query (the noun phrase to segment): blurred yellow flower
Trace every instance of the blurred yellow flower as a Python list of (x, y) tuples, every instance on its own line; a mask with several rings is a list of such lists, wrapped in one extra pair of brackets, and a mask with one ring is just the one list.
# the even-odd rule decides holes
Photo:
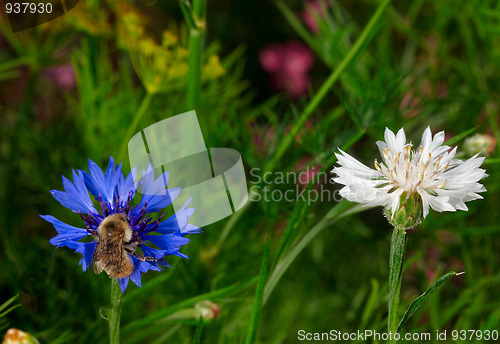
[(202, 79), (204, 80), (208, 80), (215, 79), (225, 74), (225, 70), (221, 63), (220, 59), (218, 55), (211, 55), (208, 60), (207, 64), (203, 66), (202, 75)]
[(82, 1), (64, 16), (64, 20), (70, 25), (75, 27), (78, 30), (86, 32), (95, 36), (112, 36), (113, 32), (113, 28), (108, 21), (109, 13), (105, 8), (92, 1)]
[[(132, 63), (136, 72), (141, 80), (148, 93), (153, 94), (164, 92), (184, 84), (188, 69), (188, 61), (189, 51), (180, 44), (177, 37), (171, 31), (164, 31), (162, 37), (162, 45), (158, 44), (152, 37), (145, 37), (136, 44), (135, 48), (130, 51)], [(204, 81), (218, 78), (225, 73), (225, 71), (217, 55), (212, 55), (208, 58), (208, 62), (203, 66), (202, 77)]]

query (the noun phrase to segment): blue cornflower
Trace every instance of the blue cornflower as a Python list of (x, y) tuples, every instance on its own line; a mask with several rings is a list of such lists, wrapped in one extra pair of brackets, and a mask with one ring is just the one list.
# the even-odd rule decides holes
[[(119, 216), (128, 222), (127, 227), (131, 235), (129, 249), (124, 254), (129, 256), (133, 268), (128, 275), (118, 278), (122, 293), (126, 289), (130, 278), (136, 285), (141, 286), (141, 273), (151, 270), (161, 271), (161, 266), (169, 266), (165, 259), (166, 256), (175, 255), (185, 258), (189, 258), (179, 251), (181, 246), (190, 241), (184, 235), (200, 232), (200, 228), (188, 223), (189, 217), (194, 213), (194, 208), (188, 208), (189, 201), (173, 215), (161, 222), (164, 212), (154, 221), (151, 215), (170, 205), (181, 189), (164, 189), (168, 181), (168, 172), (163, 173), (159, 178), (155, 179), (152, 167), (143, 172), (143, 177), (139, 182), (135, 182), (136, 168), (125, 178), (121, 169), (122, 165), (115, 166), (112, 156), (105, 174), (94, 162), (89, 160), (89, 172), (78, 170), (78, 173), (73, 170), (73, 183), (63, 176), (62, 180), (65, 191), (51, 190), (52, 194), (62, 205), (79, 214), (85, 225), (85, 229), (75, 227), (67, 224), (49, 215), (40, 215), (44, 219), (53, 224), (58, 233), (49, 243), (59, 247), (66, 246), (83, 255), (80, 264), (85, 272), (95, 258), (99, 229), (102, 223)], [(131, 204), (139, 187), (142, 187), (142, 198), (136, 206)], [(97, 210), (90, 196), (89, 192), (100, 205), (101, 211)], [(90, 242), (79, 242), (88, 235), (97, 240)], [(141, 247), (143, 253), (136, 252), (135, 247)], [(151, 243), (158, 248), (149, 247)]]

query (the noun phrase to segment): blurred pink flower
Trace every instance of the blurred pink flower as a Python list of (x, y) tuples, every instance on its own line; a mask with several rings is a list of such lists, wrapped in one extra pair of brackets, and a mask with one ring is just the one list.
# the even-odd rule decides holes
[(267, 72), (271, 74), (270, 81), (271, 87), (276, 90), (284, 92), (294, 98), (298, 98), (306, 93), (310, 83), (310, 78), (308, 72), (313, 65), (314, 60), (312, 52), (303, 44), (295, 41), (291, 41), (283, 44), (271, 44), (264, 48), (259, 54), (259, 61), (263, 69)]
[[(306, 26), (315, 34), (317, 34), (319, 30), (318, 22), (316, 21), (320, 18), (324, 16), (324, 11), (320, 3), (316, 0), (308, 0), (305, 4), (302, 14), (303, 20)], [(325, 5), (329, 5), (329, 1), (327, 1)]]
[(47, 78), (52, 80), (58, 87), (64, 90), (71, 90), (75, 88), (76, 83), (76, 79), (75, 72), (73, 66), (69, 63), (47, 68), (42, 72), (43, 76)]

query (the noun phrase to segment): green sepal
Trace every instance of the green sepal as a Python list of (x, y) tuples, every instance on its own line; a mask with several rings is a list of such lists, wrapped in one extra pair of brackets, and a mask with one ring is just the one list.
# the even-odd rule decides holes
[(404, 192), (400, 197), (399, 207), (397, 209), (393, 214), (391, 209), (387, 208), (388, 207), (384, 208), (385, 215), (388, 220), (395, 228), (410, 229), (416, 226), (421, 222), (422, 216), (422, 200), (418, 193), (413, 193), (408, 197), (406, 192)]

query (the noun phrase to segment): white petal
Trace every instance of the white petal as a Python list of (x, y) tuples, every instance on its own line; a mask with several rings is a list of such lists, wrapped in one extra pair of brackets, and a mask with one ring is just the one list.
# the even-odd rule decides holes
[(406, 142), (406, 138), (404, 130), (404, 128), (401, 128), (398, 132), (396, 136), (396, 147), (398, 152), (399, 152), (403, 151)]
[[(449, 149), (449, 148), (450, 147), (446, 146), (441, 147), (444, 141), (445, 135), (444, 131), (441, 131), (435, 135), (429, 148), (429, 153), (438, 155)], [(436, 150), (440, 150), (438, 152), (434, 153)]]
[(396, 141), (396, 138), (393, 132), (387, 128), (385, 129), (384, 138), (388, 147), (392, 154), (394, 154), (398, 152)]
[(392, 212), (392, 217), (398, 208), (400, 202), (400, 198), (404, 190), (402, 189), (398, 189), (389, 194), (391, 198), (391, 201), (390, 208)]
[(422, 137), (420, 145), (423, 149), (423, 153), (421, 154), (426, 155), (428, 152), (428, 150), (432, 142), (432, 135), (429, 125), (424, 131), (424, 132), (422, 135)]
[(418, 190), (418, 194), (421, 196), (422, 202), (423, 216), (424, 218), (428, 215), (429, 211), (430, 195), (424, 190)]
[(377, 141), (376, 144), (378, 147), (380, 154), (381, 157), (383, 157), (383, 151), (387, 146), (387, 144), (383, 141)]

